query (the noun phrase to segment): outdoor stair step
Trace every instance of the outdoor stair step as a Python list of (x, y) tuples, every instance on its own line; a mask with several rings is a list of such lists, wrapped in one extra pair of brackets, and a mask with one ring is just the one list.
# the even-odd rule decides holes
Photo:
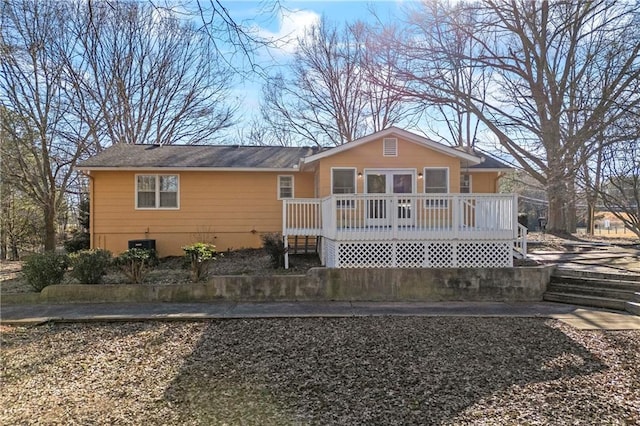
[(586, 286), (574, 284), (560, 283), (552, 282), (547, 286), (547, 291), (557, 293), (577, 294), (584, 295), (619, 299), (624, 301), (631, 300), (635, 292), (635, 289), (624, 289), (603, 287), (591, 286), (593, 285)]
[(635, 274), (631, 273), (623, 274), (619, 274), (602, 272), (598, 272), (579, 270), (559, 267), (554, 270), (552, 276), (555, 277), (578, 278), (599, 279), (610, 280), (625, 281), (640, 282), (640, 273)]
[(559, 284), (571, 286), (587, 288), (606, 289), (630, 291), (631, 292), (640, 291), (640, 282), (634, 281), (610, 280), (599, 278), (579, 277), (569, 277), (552, 275), (550, 282), (552, 284)]
[(577, 294), (566, 293), (546, 292), (543, 297), (543, 300), (553, 302), (557, 302), (578, 305), (595, 307), (618, 310), (625, 311), (627, 308), (627, 301), (618, 299), (603, 297), (592, 296)]
[(631, 301), (626, 303), (626, 310), (630, 313), (640, 316), (640, 302), (631, 302)]

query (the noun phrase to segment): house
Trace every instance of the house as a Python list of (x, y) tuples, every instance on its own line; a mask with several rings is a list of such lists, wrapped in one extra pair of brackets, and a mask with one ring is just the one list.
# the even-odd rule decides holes
[(389, 128), (338, 147), (326, 149), (304, 147), (236, 146), (114, 145), (78, 166), (90, 179), (91, 225), (91, 245), (117, 253), (126, 250), (132, 240), (153, 240), (160, 256), (182, 255), (182, 246), (198, 241), (212, 241), (219, 250), (260, 247), (262, 234), (278, 232), (284, 235), (286, 244), (303, 239), (316, 241), (324, 265), (336, 267), (500, 267), (513, 265), (513, 256), (523, 256), (526, 251), (526, 233), (517, 223), (517, 199), (515, 195), (497, 193), (499, 177), (510, 168), (490, 157), (443, 145), (399, 128)]

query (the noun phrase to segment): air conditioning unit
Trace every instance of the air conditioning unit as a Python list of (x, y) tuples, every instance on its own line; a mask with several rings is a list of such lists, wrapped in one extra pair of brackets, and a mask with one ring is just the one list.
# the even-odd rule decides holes
[(149, 250), (155, 250), (156, 248), (156, 240), (152, 239), (142, 239), (138, 240), (129, 240), (128, 243), (128, 249), (137, 248)]

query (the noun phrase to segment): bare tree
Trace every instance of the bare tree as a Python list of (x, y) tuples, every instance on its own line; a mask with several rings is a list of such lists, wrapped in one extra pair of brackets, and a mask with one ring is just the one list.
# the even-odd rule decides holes
[(393, 57), (393, 52), (386, 52), (388, 62), (379, 67), (369, 62), (376, 57), (369, 52), (368, 28), (361, 22), (341, 29), (324, 20), (320, 24), (311, 28), (304, 37), (298, 38), (298, 47), (293, 59), (290, 72), (291, 77), (281, 73), (270, 78), (264, 87), (264, 99), (261, 109), (263, 118), (276, 133), (290, 132), (299, 139), (318, 145), (342, 145), (368, 133), (389, 127), (404, 117), (405, 108), (396, 92), (391, 90), (391, 85), (378, 85), (368, 72), (375, 69), (377, 73), (390, 77), (389, 64)]
[(11, 176), (21, 185), (20, 189), (42, 208), (44, 219), (44, 250), (54, 250), (56, 245), (56, 219), (66, 200), (66, 192), (77, 176), (73, 168), (79, 160), (93, 153), (105, 144), (122, 142), (135, 143), (198, 143), (230, 125), (233, 111), (225, 100), (231, 79), (225, 67), (219, 67), (218, 51), (209, 44), (210, 40), (167, 10), (159, 10), (146, 3), (126, 2), (74, 2), (11, 0), (0, 4), (0, 105), (4, 107), (3, 114), (10, 112), (15, 119), (2, 120), (2, 129), (15, 149), (2, 151), (13, 153)]
[[(64, 189), (74, 177), (73, 167), (77, 160), (88, 152), (87, 128), (72, 118), (72, 107), (77, 95), (71, 91), (66, 83), (66, 65), (76, 46), (77, 40), (68, 32), (65, 24), (69, 13), (66, 4), (57, 2), (12, 1), (2, 3), (0, 18), (0, 98), (3, 106), (2, 130), (8, 138), (4, 143), (15, 143), (11, 150), (3, 149), (3, 156), (12, 153), (11, 163), (15, 165), (9, 172), (11, 178), (20, 185), (20, 190), (27, 194), (42, 208), (44, 219), (44, 250), (54, 250), (56, 245), (56, 223), (57, 213), (64, 200)], [(5, 119), (10, 111), (13, 119)]]
[[(577, 170), (597, 149), (596, 135), (625, 118), (626, 110), (639, 105), (640, 61), (639, 4), (609, 1), (532, 2), (517, 0), (502, 2), (487, 0), (478, 3), (457, 5), (447, 14), (440, 15), (445, 27), (455, 29), (443, 38), (426, 37), (423, 28), (417, 24), (428, 11), (423, 8), (412, 11), (410, 26), (401, 47), (405, 55), (404, 63), (396, 69), (396, 77), (409, 84), (405, 94), (434, 105), (455, 105), (471, 113), (495, 135), (501, 145), (520, 165), (546, 188), (549, 201), (549, 230), (570, 231), (575, 217), (574, 188)], [(475, 87), (471, 93), (451, 83), (454, 68), (451, 58), (456, 58), (475, 69), (485, 68), (491, 71), (487, 85)], [(456, 41), (457, 32), (483, 47), (481, 52), (459, 51)], [(467, 14), (474, 19), (461, 20), (453, 15)]]
[(80, 58), (72, 58), (69, 66), (72, 70), (81, 60), (88, 72), (71, 74), (73, 84), (81, 95), (78, 104), (83, 115), (91, 118), (91, 125), (103, 144), (120, 143), (194, 144), (212, 142), (212, 137), (233, 124), (233, 114), (236, 108), (229, 100), (234, 75), (210, 44), (209, 38), (190, 23), (166, 10), (160, 11), (146, 3), (117, 2), (89, 4), (77, 3), (76, 18), (72, 23), (79, 42)]

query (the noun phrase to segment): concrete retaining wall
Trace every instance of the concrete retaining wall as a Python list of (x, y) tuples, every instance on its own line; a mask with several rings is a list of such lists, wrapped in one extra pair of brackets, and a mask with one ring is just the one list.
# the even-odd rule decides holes
[(40, 303), (135, 302), (204, 302), (220, 300), (255, 301), (307, 301), (312, 300), (371, 301), (541, 301), (549, 281), (553, 266), (497, 268), (399, 269), (347, 269), (313, 268), (305, 275), (257, 276), (214, 276), (206, 283), (190, 283), (171, 285), (105, 285), (57, 285), (46, 287), (41, 293), (11, 294), (2, 295), (2, 304)]

